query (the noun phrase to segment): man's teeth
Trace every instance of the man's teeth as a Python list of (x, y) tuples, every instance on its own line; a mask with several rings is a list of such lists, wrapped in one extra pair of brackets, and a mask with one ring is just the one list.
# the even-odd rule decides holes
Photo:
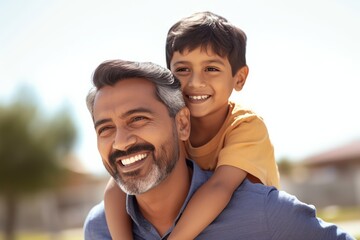
[(144, 159), (147, 155), (148, 154), (138, 154), (140, 155), (136, 155), (132, 157), (121, 160), (121, 163), (125, 166), (133, 163), (140, 160)]
[(189, 99), (196, 100), (204, 100), (210, 97), (208, 96), (210, 95), (204, 95), (194, 96), (190, 96), (189, 94)]

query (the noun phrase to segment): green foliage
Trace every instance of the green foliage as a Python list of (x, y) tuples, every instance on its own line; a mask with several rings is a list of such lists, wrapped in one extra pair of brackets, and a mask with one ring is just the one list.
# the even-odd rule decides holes
[(15, 227), (17, 211), (17, 205), (21, 195), (35, 192), (48, 187), (54, 187), (64, 175), (64, 169), (61, 162), (69, 152), (75, 140), (75, 128), (66, 109), (61, 110), (48, 119), (42, 114), (34, 100), (26, 91), (21, 91), (17, 99), (12, 104), (0, 106), (0, 194), (4, 196), (5, 202), (5, 228), (4, 232), (5, 239), (10, 240), (15, 239)]
[(317, 216), (318, 216), (324, 220), (330, 222), (351, 221), (356, 220), (356, 221), (360, 220), (360, 206), (346, 207), (335, 206), (331, 206), (326, 208), (317, 210)]
[(293, 168), (293, 164), (290, 160), (286, 158), (283, 158), (281, 159), (277, 162), (278, 168), (280, 175), (280, 176), (283, 175), (289, 175), (291, 172)]
[(25, 95), (19, 95), (19, 99), (6, 106), (0, 106), (0, 194), (6, 194), (18, 195), (33, 192), (54, 185), (61, 176), (63, 171), (61, 160), (68, 154), (72, 147), (76, 137), (75, 128), (70, 116), (65, 109), (58, 112), (48, 119), (41, 112), (38, 107), (32, 99)]

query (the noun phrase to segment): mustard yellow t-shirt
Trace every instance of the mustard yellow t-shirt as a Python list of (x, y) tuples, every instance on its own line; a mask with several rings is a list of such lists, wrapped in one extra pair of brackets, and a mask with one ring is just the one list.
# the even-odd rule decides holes
[(264, 185), (279, 187), (279, 175), (274, 155), (274, 150), (269, 138), (268, 132), (262, 118), (249, 109), (242, 108), (240, 105), (230, 102), (229, 105), (229, 111), (223, 125), (214, 138), (204, 145), (199, 147), (193, 147), (189, 141), (185, 141), (185, 148), (189, 158), (194, 160), (202, 169), (209, 170), (215, 170), (217, 166), (228, 165), (237, 167), (258, 178)]

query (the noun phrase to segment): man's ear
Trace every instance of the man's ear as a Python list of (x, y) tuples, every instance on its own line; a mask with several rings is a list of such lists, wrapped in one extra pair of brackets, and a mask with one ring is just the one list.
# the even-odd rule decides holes
[(191, 126), (190, 121), (190, 112), (188, 108), (187, 107), (183, 107), (176, 115), (175, 117), (178, 134), (180, 140), (184, 141), (188, 140), (190, 133)]
[(248, 66), (243, 66), (243, 67), (239, 69), (236, 73), (234, 77), (235, 78), (234, 89), (237, 91), (243, 90), (242, 89), (246, 81), (249, 71), (249, 70)]

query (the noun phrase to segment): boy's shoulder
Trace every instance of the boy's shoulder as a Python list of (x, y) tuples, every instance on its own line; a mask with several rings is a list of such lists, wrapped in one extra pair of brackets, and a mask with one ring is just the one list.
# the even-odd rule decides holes
[(242, 116), (243, 115), (257, 115), (250, 107), (231, 101), (229, 101), (229, 108), (232, 115)]
[(242, 105), (238, 103), (233, 102), (229, 102), (229, 120), (232, 122), (241, 122), (245, 121), (247, 122), (256, 121), (263, 123), (263, 118), (258, 114), (250, 108), (246, 106)]

